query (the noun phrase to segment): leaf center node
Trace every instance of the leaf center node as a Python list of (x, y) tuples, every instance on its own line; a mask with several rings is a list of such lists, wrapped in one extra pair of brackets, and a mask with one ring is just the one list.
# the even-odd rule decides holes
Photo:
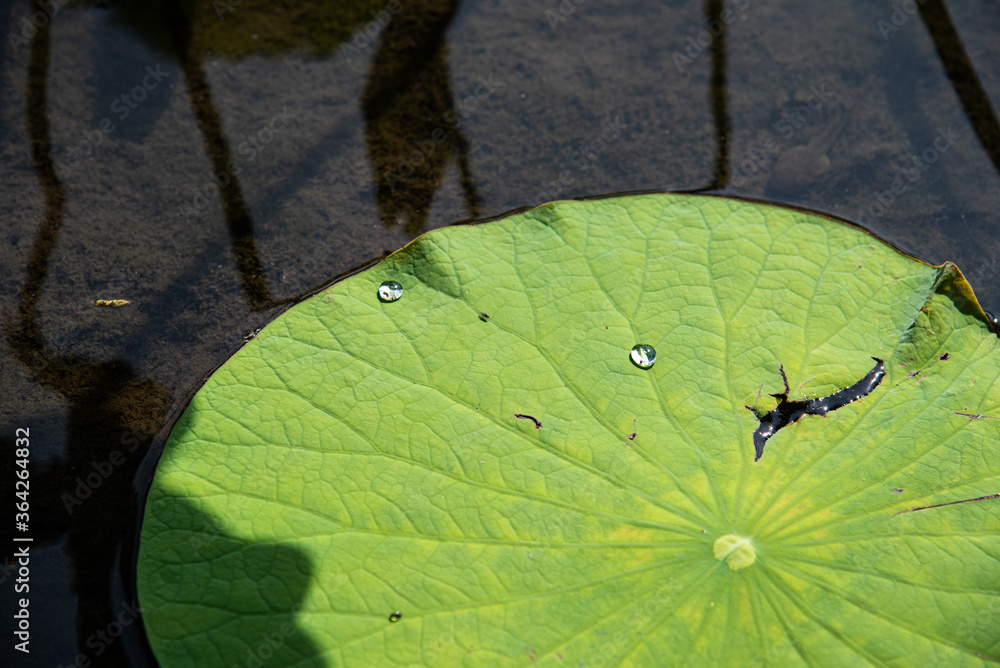
[(756, 561), (756, 551), (750, 539), (732, 534), (727, 534), (717, 539), (713, 546), (713, 550), (715, 558), (726, 563), (732, 570), (736, 571), (750, 566)]

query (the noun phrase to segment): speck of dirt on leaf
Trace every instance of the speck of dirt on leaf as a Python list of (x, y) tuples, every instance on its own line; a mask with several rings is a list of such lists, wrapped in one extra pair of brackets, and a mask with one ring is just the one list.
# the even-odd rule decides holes
[(534, 425), (536, 429), (541, 429), (543, 426), (541, 421), (534, 417), (530, 415), (517, 413), (518, 414), (513, 414), (515, 418), (523, 420), (530, 420)]

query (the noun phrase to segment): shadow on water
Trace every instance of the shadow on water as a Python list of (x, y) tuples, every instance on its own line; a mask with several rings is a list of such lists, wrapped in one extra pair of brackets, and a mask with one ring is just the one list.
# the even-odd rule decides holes
[[(137, 520), (133, 478), (145, 451), (139, 448), (162, 427), (173, 393), (152, 379), (138, 377), (125, 362), (117, 360), (95, 361), (56, 352), (44, 341), (38, 321), (38, 304), (62, 227), (66, 195), (53, 163), (47, 110), (46, 79), (51, 49), (51, 28), (47, 25), (39, 29), (30, 49), (27, 114), (32, 160), (44, 194), (45, 208), (39, 231), (31, 249), (25, 284), (21, 291), (16, 314), (4, 314), (3, 331), (12, 350), (37, 383), (58, 393), (69, 405), (66, 456), (52, 465), (29, 468), (37, 489), (49, 492), (32, 496), (33, 537), (39, 547), (67, 535), (65, 551), (73, 565), (73, 591), (77, 599), (77, 646), (82, 650), (94, 633), (109, 628), (129, 601), (113, 600), (112, 589), (123, 590), (132, 577), (133, 538)], [(124, 647), (131, 644), (128, 639), (110, 644), (101, 660), (106, 665), (126, 665)], [(133, 642), (137, 627), (131, 624), (125, 627)]]
[(994, 167), (1000, 175), (1000, 121), (989, 97), (971, 61), (951, 18), (944, 0), (928, 0), (918, 4), (921, 17), (933, 41), (942, 64), (980, 143), (992, 162)]
[(201, 56), (196, 50), (192, 37), (191, 22), (178, 3), (170, 0), (162, 0), (161, 5), (164, 21), (171, 35), (177, 60), (180, 64), (188, 94), (192, 102), (194, 114), (212, 165), (212, 171), (216, 176), (228, 231), (236, 264), (251, 310), (265, 310), (278, 304), (271, 298), (266, 281), (249, 208), (244, 198), (237, 171), (233, 167), (233, 156), (222, 127), (222, 120), (214, 103)]
[[(219, 24), (224, 17), (219, 12), (232, 11), (239, 3), (179, 2), (175, 0), (162, 0), (158, 3), (144, 3), (137, 0), (118, 0), (97, 5), (111, 8), (117, 20), (156, 51), (167, 54), (179, 64), (198, 127), (218, 186), (198, 195), (205, 204), (219, 193), (236, 266), (251, 310), (262, 311), (288, 303), (286, 299), (275, 299), (270, 295), (253, 226), (253, 220), (223, 127), (222, 119), (215, 104), (204, 66), (204, 59), (211, 50), (206, 45), (206, 34), (220, 39), (221, 54), (246, 56), (255, 53), (274, 52), (282, 42), (271, 33), (262, 42), (245, 30), (224, 37), (213, 28), (209, 15)], [(302, 23), (310, 28), (303, 43), (284, 43), (284, 48), (289, 49), (312, 43), (317, 51), (329, 50), (348, 34), (347, 29), (330, 30), (330, 23), (307, 20)], [(160, 104), (144, 104), (141, 110), (145, 123), (130, 123), (132, 135), (140, 133), (152, 123), (152, 109), (162, 112), (170, 101), (165, 88), (151, 91)], [(367, 2), (341, 3), (345, 10), (340, 17), (335, 11), (333, 18), (343, 21), (357, 20), (371, 3)], [(252, 3), (241, 5), (243, 16), (252, 15)], [(321, 9), (328, 8), (334, 3), (325, 3)], [(333, 25), (354, 25), (340, 22)]]
[[(729, 147), (730, 125), (728, 109), (728, 94), (726, 86), (726, 35), (723, 29), (711, 45), (711, 76), (709, 86), (709, 94), (713, 118), (716, 141), (716, 156), (713, 181), (706, 190), (720, 190), (728, 186), (730, 181), (729, 158)], [(723, 0), (705, 0), (706, 24), (710, 26), (724, 26), (723, 14), (725, 7)]]
[[(149, 5), (133, 0), (119, 0), (110, 4), (120, 21), (156, 49), (168, 52), (180, 65), (196, 119), (216, 178), (236, 263), (251, 308), (261, 311), (287, 302), (273, 299), (268, 291), (250, 213), (206, 75), (203, 62), (209, 54), (238, 58), (260, 55), (276, 56), (302, 49), (315, 56), (328, 55), (339, 47), (347, 58), (358, 39), (357, 26), (370, 27), (382, 21), (374, 38), (379, 41), (361, 101), (370, 162), (373, 167), (376, 199), (380, 216), (387, 227), (403, 222), (407, 234), (418, 235), (426, 225), (430, 208), (453, 157), (457, 164), (464, 201), (470, 218), (480, 216), (480, 198), (470, 165), (468, 141), (460, 128), (463, 110), (455, 101), (451, 86), (446, 33), (461, 4), (461, 0), (425, 0), (391, 3), (366, 0), (318, 2), (291, 10), (263, 0), (245, 0), (241, 3), (163, 1)], [(263, 216), (275, 215), (280, 202), (290, 197), (289, 187), (302, 186), (344, 141), (347, 128), (337, 127), (313, 145), (295, 173), (262, 199)], [(342, 66), (339, 58), (331, 64)]]
[[(928, 53), (923, 43), (906, 34), (894, 39), (894, 46), (883, 65), (885, 88), (891, 93), (885, 97), (893, 116), (917, 146), (933, 146), (939, 131), (940, 124), (927, 114), (919, 98), (920, 78), (940, 66), (944, 68), (949, 83), (956, 95), (977, 140), (998, 174), (1000, 174), (1000, 121), (989, 95), (983, 86), (945, 4), (940, 0), (928, 0), (917, 5), (922, 19), (935, 48), (936, 58)], [(947, 210), (957, 212), (963, 209), (959, 184), (953, 182), (949, 174), (945, 171), (940, 177), (952, 182), (940, 189), (941, 197), (947, 201)]]
[[(1000, 175), (1000, 121), (992, 102), (977, 73), (943, 0), (926, 0), (917, 4), (921, 18), (933, 42), (939, 61), (943, 67), (979, 142), (996, 170)], [(690, 192), (719, 192), (730, 186), (728, 143), (730, 136), (726, 74), (726, 30), (720, 30), (708, 47), (712, 64), (708, 90), (717, 147), (713, 182), (704, 189), (694, 189)], [(894, 115), (902, 120), (920, 117), (913, 122), (927, 123), (925, 116), (914, 113), (921, 108), (913, 99), (914, 83), (911, 79), (919, 72), (933, 71), (936, 63), (931, 61), (921, 68), (912, 67), (913, 63), (927, 59), (914, 44), (907, 45), (905, 39), (900, 39), (904, 45), (897, 48), (887, 62), (885, 82), (895, 92), (887, 98), (894, 107)], [(723, 26), (724, 3), (719, 0), (705, 0), (705, 26)], [(930, 144), (937, 130), (914, 126), (910, 135), (923, 138), (925, 144)]]
[[(450, 81), (446, 32), (460, 5), (460, 0), (425, 0), (419, 4), (407, 3), (396, 20), (389, 23), (383, 34), (362, 99), (368, 148), (375, 175), (377, 204), (383, 223), (390, 226), (404, 220), (408, 234), (419, 234), (426, 224), (431, 205), (453, 156), (456, 158), (466, 207), (472, 219), (480, 215), (480, 200), (470, 166), (468, 141), (460, 129), (461, 115), (455, 107)], [(484, 89), (481, 94), (487, 96), (486, 84), (480, 84)]]

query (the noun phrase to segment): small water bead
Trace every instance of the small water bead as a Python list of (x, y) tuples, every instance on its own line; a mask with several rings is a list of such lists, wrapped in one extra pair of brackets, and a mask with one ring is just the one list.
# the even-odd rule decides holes
[(378, 296), (381, 301), (386, 302), (393, 302), (397, 300), (402, 296), (403, 288), (398, 282), (389, 280), (390, 281), (385, 281), (378, 287)]
[(647, 369), (653, 366), (656, 360), (656, 352), (654, 348), (647, 344), (637, 344), (631, 349), (630, 356), (632, 362), (640, 368)]
[(388, 620), (393, 623), (397, 622), (401, 619), (402, 615), (401, 611), (396, 610), (390, 614)]

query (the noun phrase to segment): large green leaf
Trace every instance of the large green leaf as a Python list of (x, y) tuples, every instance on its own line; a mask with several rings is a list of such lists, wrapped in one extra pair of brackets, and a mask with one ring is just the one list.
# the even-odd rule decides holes
[[(332, 286), (281, 315), (210, 378), (178, 422), (163, 453), (147, 504), (138, 567), (140, 601), (153, 648), (163, 665), (583, 665), (978, 665), (1000, 656), (1000, 499), (971, 500), (1000, 493), (1000, 426), (997, 341), (965, 281), (951, 264), (937, 269), (903, 255), (860, 230), (816, 215), (720, 198), (651, 195), (553, 204), (491, 223), (430, 232), (376, 266)], [(886, 377), (870, 394), (823, 417), (808, 415), (778, 431), (754, 463), (755, 416), (773, 410), (784, 364), (793, 400), (825, 396), (855, 383), (873, 369), (872, 356), (886, 360)], [(639, 343), (654, 345), (659, 361), (645, 371), (630, 362), (629, 350)], [(376, 289), (388, 279), (404, 286), (402, 299), (382, 303)]]

